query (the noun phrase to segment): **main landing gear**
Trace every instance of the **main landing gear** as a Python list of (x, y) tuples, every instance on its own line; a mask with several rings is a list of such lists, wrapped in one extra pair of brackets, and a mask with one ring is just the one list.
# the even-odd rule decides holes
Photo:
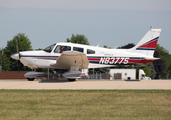
[(27, 78), (28, 81), (34, 81), (35, 78)]
[(77, 79), (68, 79), (69, 82), (73, 82)]

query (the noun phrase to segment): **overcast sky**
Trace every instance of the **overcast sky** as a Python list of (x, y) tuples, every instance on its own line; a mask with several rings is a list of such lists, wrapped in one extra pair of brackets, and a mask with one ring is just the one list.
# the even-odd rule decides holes
[(32, 43), (33, 49), (42, 48), (57, 42), (61, 42), (66, 41), (66, 38), (70, 38), (72, 34), (84, 34), (88, 39), (91, 45), (95, 46), (101, 41), (101, 46), (106, 45), (109, 47), (123, 46), (129, 43), (133, 43), (136, 44), (145, 34), (149, 30), (151, 25), (154, 28), (161, 28), (162, 30), (160, 38), (158, 43), (165, 48), (171, 53), (171, 42), (170, 38), (171, 28), (171, 0), (0, 0), (0, 42), (1, 40), (0, 48), (6, 47), (7, 41), (13, 39), (13, 37), (19, 33), (24, 33), (29, 38)]
[(12, 8), (16, 8), (20, 7), (25, 8), (38, 8), (59, 9), (106, 9), (125, 10), (154, 10), (152, 11), (159, 10), (171, 10), (170, 4), (171, 2), (170, 0), (0, 0), (1, 3), (0, 6), (5, 7)]

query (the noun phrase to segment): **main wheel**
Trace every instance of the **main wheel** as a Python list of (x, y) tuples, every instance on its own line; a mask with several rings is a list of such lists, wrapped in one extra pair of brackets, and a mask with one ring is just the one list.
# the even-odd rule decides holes
[(29, 82), (30, 81), (34, 81), (35, 78), (27, 78)]
[(74, 79), (68, 79), (68, 81), (72, 82), (76, 80)]

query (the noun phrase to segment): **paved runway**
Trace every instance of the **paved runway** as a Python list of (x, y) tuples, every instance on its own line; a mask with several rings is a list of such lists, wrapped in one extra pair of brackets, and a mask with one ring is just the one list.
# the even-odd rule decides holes
[(21, 80), (0, 80), (0, 89), (73, 89), (71, 90), (78, 89), (168, 89), (166, 90), (171, 89), (171, 80), (151, 80), (133, 81), (129, 81), (103, 80), (80, 80), (73, 82), (69, 82), (65, 80), (37, 80), (33, 81)]

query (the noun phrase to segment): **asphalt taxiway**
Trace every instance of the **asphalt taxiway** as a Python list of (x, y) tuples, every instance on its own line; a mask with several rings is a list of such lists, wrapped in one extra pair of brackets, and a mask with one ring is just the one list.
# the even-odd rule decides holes
[(70, 82), (66, 80), (43, 80), (27, 81), (26, 79), (24, 80), (0, 80), (0, 89), (69, 89), (73, 90), (84, 89), (88, 90), (89, 89), (160, 89), (171, 90), (171, 80), (140, 80), (142, 81), (136, 80), (129, 81), (111, 80), (78, 80), (74, 82)]

